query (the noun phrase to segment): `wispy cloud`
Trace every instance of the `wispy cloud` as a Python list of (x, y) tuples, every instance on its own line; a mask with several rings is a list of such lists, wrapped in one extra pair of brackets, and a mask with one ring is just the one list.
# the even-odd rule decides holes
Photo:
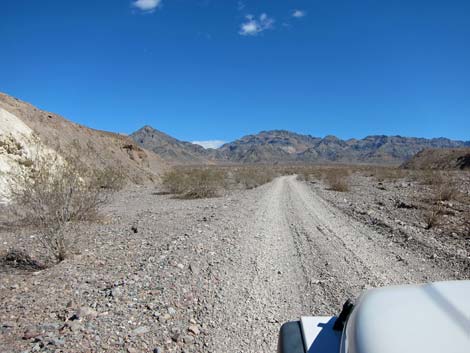
[(301, 18), (306, 16), (306, 12), (305, 11), (296, 9), (292, 13), (292, 17), (297, 18)]
[(161, 0), (136, 0), (132, 2), (132, 6), (144, 12), (151, 12), (155, 11), (155, 9), (161, 5)]
[(207, 149), (208, 148), (217, 148), (221, 146), (225, 143), (225, 141), (219, 140), (209, 140), (205, 141), (194, 141), (191, 143), (199, 145)]
[(242, 1), (238, 1), (237, 5), (237, 9), (240, 11), (241, 11), (246, 7), (244, 2)]
[(274, 24), (274, 19), (270, 17), (265, 13), (262, 13), (257, 20), (254, 15), (247, 15), (245, 22), (241, 24), (239, 34), (245, 36), (254, 36), (268, 29), (272, 29)]

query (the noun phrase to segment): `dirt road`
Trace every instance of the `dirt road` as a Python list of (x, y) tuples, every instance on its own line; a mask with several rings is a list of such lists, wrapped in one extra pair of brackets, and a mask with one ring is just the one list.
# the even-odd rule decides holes
[[(77, 233), (74, 254), (59, 264), (40, 271), (0, 266), (0, 345), (7, 351), (52, 352), (58, 349), (69, 352), (244, 352), (275, 352), (278, 330), (283, 322), (308, 314), (336, 314), (347, 297), (355, 298), (365, 288), (397, 283), (412, 283), (461, 278), (468, 275), (447, 261), (445, 256), (431, 256), (426, 238), (410, 247), (391, 232), (381, 232), (347, 215), (325, 197), (331, 192), (320, 185), (314, 187), (291, 176), (285, 176), (252, 190), (235, 191), (217, 199), (181, 200), (168, 195), (158, 195), (153, 187), (137, 187), (120, 192), (112, 203), (103, 211), (104, 219), (99, 223), (83, 225), (83, 229)], [(0, 251), (31, 243), (31, 234), (0, 233)]]
[(322, 200), (304, 183), (297, 181), (295, 176), (285, 176), (277, 179), (264, 189), (255, 212), (245, 222), (235, 246), (231, 248), (234, 259), (221, 280), (221, 288), (212, 315), (216, 322), (208, 340), (211, 352), (275, 352), (277, 335), (281, 323), (310, 313), (329, 314), (337, 312), (344, 301), (349, 297), (354, 298), (365, 288), (397, 283), (411, 283), (445, 278), (448, 274), (395, 246), (391, 242), (367, 227), (352, 220)]

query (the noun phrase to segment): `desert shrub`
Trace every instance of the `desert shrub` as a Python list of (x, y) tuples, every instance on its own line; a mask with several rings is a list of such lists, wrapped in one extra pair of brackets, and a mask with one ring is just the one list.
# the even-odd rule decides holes
[(433, 205), (429, 210), (424, 213), (425, 229), (429, 229), (433, 228), (439, 224), (441, 216), (442, 216), (441, 209), (442, 208), (438, 205)]
[(386, 167), (376, 167), (373, 169), (371, 174), (379, 181), (388, 181), (397, 180), (405, 178), (408, 174), (408, 172), (402, 169), (395, 167), (390, 167), (384, 166)]
[(263, 166), (251, 166), (249, 167), (245, 167), (239, 168), (233, 172), (233, 178), (235, 183), (241, 186), (246, 189), (252, 189), (261, 185), (271, 182), (277, 175), (275, 171), (271, 168)]
[(126, 175), (122, 172), (122, 168), (116, 167), (106, 167), (101, 170), (94, 171), (96, 182), (99, 187), (103, 189), (107, 189), (115, 191), (121, 190), (125, 186), (126, 182)]
[(349, 171), (344, 168), (329, 168), (324, 170), (324, 179), (330, 190), (338, 191), (341, 192), (345, 192), (349, 191)]
[(225, 173), (221, 170), (213, 168), (195, 168), (185, 169), (181, 168), (172, 170), (166, 173), (162, 177), (162, 186), (169, 192), (178, 195), (183, 198), (192, 199), (214, 197), (219, 195), (225, 186)]
[(163, 174), (161, 179), (162, 185), (166, 192), (179, 195), (183, 194), (186, 190), (186, 184), (187, 174), (185, 170), (179, 169), (172, 169)]
[(66, 234), (75, 228), (76, 221), (88, 221), (96, 218), (99, 207), (106, 201), (108, 193), (102, 186), (102, 174), (86, 168), (75, 158), (64, 159), (47, 156), (34, 158), (31, 168), (27, 172), (12, 176), (9, 185), (8, 197), (10, 201), (8, 212), (12, 220), (21, 225), (31, 226), (37, 231), (39, 240), (47, 251), (58, 261), (64, 260), (69, 252), (72, 240)]
[(414, 174), (414, 176), (417, 180), (419, 182), (424, 185), (434, 186), (443, 184), (444, 183), (444, 179), (441, 172), (433, 170), (422, 170), (424, 171), (419, 171)]
[(295, 169), (295, 173), (297, 174), (297, 179), (301, 181), (307, 181), (318, 180), (322, 179), (323, 174), (322, 167), (319, 166), (317, 167), (302, 166)]
[(454, 200), (457, 196), (459, 192), (455, 185), (451, 182), (447, 182), (436, 187), (435, 191), (435, 195), (434, 198), (439, 201), (447, 201)]

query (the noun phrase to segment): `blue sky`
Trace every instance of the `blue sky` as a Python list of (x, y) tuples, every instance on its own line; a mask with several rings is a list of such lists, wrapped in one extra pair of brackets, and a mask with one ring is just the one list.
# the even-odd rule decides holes
[(93, 128), (129, 133), (147, 124), (183, 140), (231, 140), (247, 134), (270, 129), (286, 129), (317, 136), (333, 134), (342, 138), (361, 137), (372, 134), (393, 134), (428, 137), (444, 136), (456, 139), (470, 139), (470, 1), (466, 0), (367, 0), (280, 0), (276, 1), (188, 0), (61, 0), (3, 0), (0, 5), (0, 90)]

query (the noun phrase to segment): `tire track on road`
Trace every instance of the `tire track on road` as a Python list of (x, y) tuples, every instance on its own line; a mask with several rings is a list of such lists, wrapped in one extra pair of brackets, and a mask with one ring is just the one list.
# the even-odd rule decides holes
[(244, 210), (254, 201), (258, 206), (251, 216), (240, 219), (240, 230), (234, 240), (235, 247), (230, 249), (232, 261), (224, 267), (213, 318), (216, 324), (208, 341), (211, 352), (274, 352), (276, 348), (278, 331), (282, 323), (308, 314), (329, 315), (337, 313), (347, 298), (355, 298), (366, 288), (391, 284), (425, 282), (433, 277), (433, 269), (431, 265), (421, 263), (410, 254), (407, 262), (399, 261), (396, 256), (397, 252), (405, 256), (403, 249), (399, 249), (369, 227), (352, 219), (337, 209), (329, 205), (304, 183), (298, 181), (295, 176), (283, 176), (256, 190), (238, 206)]

